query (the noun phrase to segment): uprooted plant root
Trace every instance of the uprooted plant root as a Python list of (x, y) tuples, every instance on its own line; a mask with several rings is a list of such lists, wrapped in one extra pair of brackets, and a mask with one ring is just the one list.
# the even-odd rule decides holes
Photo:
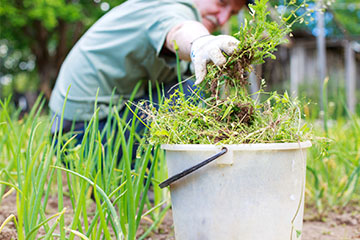
[(224, 67), (220, 68), (213, 66), (215, 65), (210, 65), (208, 71), (209, 72), (207, 76), (211, 76), (207, 80), (209, 83), (209, 88), (211, 96), (216, 98), (217, 100), (220, 99), (219, 88), (219, 84), (224, 85), (226, 89), (233, 88), (245, 88), (249, 85), (248, 78), (249, 76), (248, 72), (251, 67), (251, 58), (236, 51), (232, 56), (229, 57), (227, 63)]
[(230, 103), (226, 101), (221, 101), (220, 100), (219, 105), (226, 105), (225, 111), (226, 110), (230, 108), (229, 113), (226, 117), (223, 117), (225, 113), (221, 110), (224, 108), (217, 108), (221, 111), (217, 112), (214, 117), (217, 121), (221, 121), (226, 123), (229, 124), (232, 122), (236, 122), (249, 125), (250, 123), (251, 125), (251, 121), (253, 118), (254, 110), (254, 106), (253, 106), (249, 103), (240, 103), (242, 102), (234, 103)]
[(226, 73), (229, 78), (233, 80), (234, 81), (229, 81), (229, 84), (234, 84), (233, 87), (238, 87), (245, 88), (248, 84), (248, 72), (250, 68), (251, 70), (251, 63), (252, 59), (246, 55), (239, 54), (235, 52), (234, 56), (236, 57), (239, 56), (243, 56), (242, 57), (235, 58), (231, 63), (233, 63), (226, 68)]

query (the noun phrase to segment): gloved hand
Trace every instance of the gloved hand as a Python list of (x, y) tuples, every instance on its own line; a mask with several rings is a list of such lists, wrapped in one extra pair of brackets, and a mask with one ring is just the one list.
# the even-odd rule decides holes
[(204, 79), (207, 73), (206, 65), (211, 61), (216, 65), (220, 67), (226, 63), (226, 58), (223, 56), (222, 51), (226, 53), (227, 55), (231, 55), (238, 46), (239, 42), (236, 38), (226, 35), (212, 36), (214, 35), (207, 35), (201, 37), (197, 39), (192, 43), (190, 56), (193, 63), (194, 64), (196, 79), (195, 85), (200, 84)]

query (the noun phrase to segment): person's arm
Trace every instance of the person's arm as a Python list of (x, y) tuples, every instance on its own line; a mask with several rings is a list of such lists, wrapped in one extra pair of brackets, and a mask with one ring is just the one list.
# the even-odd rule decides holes
[(180, 59), (187, 61), (191, 61), (190, 55), (192, 42), (202, 36), (210, 35), (209, 31), (200, 22), (194, 21), (188, 21), (176, 26), (169, 31), (166, 38), (165, 47), (175, 53), (174, 44), (175, 40), (179, 48), (179, 55)]
[(195, 84), (197, 85), (203, 81), (207, 72), (206, 64), (211, 61), (218, 66), (222, 66), (226, 63), (226, 59), (221, 52), (231, 55), (238, 46), (239, 41), (233, 37), (225, 35), (213, 36), (209, 32), (200, 22), (192, 21), (188, 21), (176, 26), (169, 31), (166, 38), (165, 47), (175, 53), (174, 40), (180, 49), (178, 51), (180, 59), (189, 61), (190, 60), (193, 62), (195, 70), (196, 80)]

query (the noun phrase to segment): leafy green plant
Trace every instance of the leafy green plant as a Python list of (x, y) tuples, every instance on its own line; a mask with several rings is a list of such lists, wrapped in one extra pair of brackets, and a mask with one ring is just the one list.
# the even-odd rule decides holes
[[(252, 11), (251, 19), (244, 22), (236, 36), (239, 40), (238, 48), (231, 56), (227, 56), (227, 63), (222, 67), (209, 64), (207, 69), (208, 73), (198, 90), (193, 92), (193, 95), (185, 100), (182, 92), (177, 92), (156, 109), (155, 107), (147, 108), (145, 103), (142, 108), (148, 115), (151, 121), (150, 136), (150, 142), (155, 143), (182, 144), (228, 144), (282, 142), (294, 142), (307, 140), (311, 137), (310, 128), (301, 122), (302, 116), (298, 101), (290, 98), (288, 94), (280, 95), (276, 92), (266, 93), (262, 90), (252, 96), (247, 93), (248, 77), (253, 65), (261, 63), (268, 57), (275, 58), (273, 54), (277, 45), (287, 42), (286, 36), (290, 33), (293, 23), (302, 20), (302, 16), (296, 16), (295, 12), (307, 4), (297, 5), (294, 0), (288, 4), (294, 8), (288, 16), (280, 16), (279, 22), (270, 19), (267, 7), (268, 0), (257, 0), (251, 7)], [(259, 94), (265, 96), (265, 101), (260, 102)]]
[[(40, 88), (46, 95), (51, 93), (51, 87), (55, 82), (57, 73), (62, 62), (71, 48), (84, 32), (88, 28), (107, 11), (103, 6), (109, 9), (122, 3), (125, 0), (109, 0), (105, 2), (97, 1), (83, 1), (71, 2), (59, 0), (45, 1), (33, 0), (22, 0), (18, 1), (8, 0), (2, 0), (0, 6), (0, 20), (1, 24), (0, 35), (0, 46), (5, 49), (5, 54), (1, 54), (0, 59), (0, 68), (1, 74), (13, 74), (15, 79), (21, 77), (26, 79), (28, 85), (33, 85), (36, 80), (36, 89)], [(35, 63), (36, 68), (30, 68), (26, 71), (20, 67), (22, 61)], [(10, 68), (4, 65), (7, 60), (11, 60)]]

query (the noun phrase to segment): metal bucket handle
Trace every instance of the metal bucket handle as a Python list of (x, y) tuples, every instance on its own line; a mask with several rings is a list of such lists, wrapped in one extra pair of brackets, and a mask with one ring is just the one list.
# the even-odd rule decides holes
[(203, 161), (198, 164), (187, 169), (171, 177), (159, 184), (160, 189), (161, 188), (164, 188), (168, 186), (174, 182), (182, 178), (199, 169), (213, 161), (226, 153), (229, 150), (225, 147), (223, 147), (221, 151), (218, 153)]

